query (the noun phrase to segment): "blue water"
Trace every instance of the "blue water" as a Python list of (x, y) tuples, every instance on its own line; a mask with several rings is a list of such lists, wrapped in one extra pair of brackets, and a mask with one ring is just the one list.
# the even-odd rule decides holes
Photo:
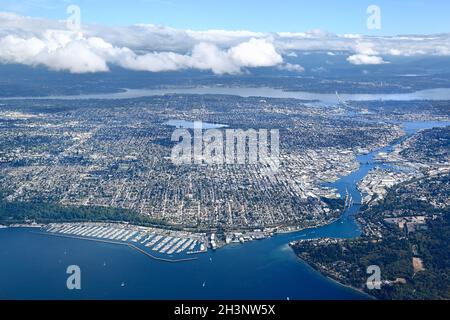
[[(81, 99), (124, 99), (173, 94), (205, 94), (234, 95), (244, 97), (290, 98), (295, 99), (320, 101), (324, 103), (331, 104), (337, 103), (337, 98), (335, 93), (321, 93), (297, 91), (288, 91), (267, 87), (195, 87), (187, 88), (179, 87), (160, 89), (125, 89), (121, 92), (94, 94), (67, 95), (44, 97), (0, 97), (0, 101), (14, 100), (18, 99), (22, 100), (29, 99), (39, 100), (44, 99), (78, 100)], [(378, 93), (362, 94), (358, 93), (348, 94), (340, 94), (341, 98), (346, 101), (369, 101), (382, 100), (401, 101), (424, 100), (450, 100), (450, 88), (436, 88), (407, 93), (397, 93), (385, 94)]]
[[(111, 244), (43, 235), (30, 228), (0, 229), (0, 298), (6, 299), (188, 299), (367, 299), (365, 295), (340, 285), (319, 274), (295, 256), (288, 244), (292, 240), (322, 237), (347, 238), (360, 236), (360, 229), (354, 218), (360, 206), (356, 204), (346, 210), (340, 219), (330, 225), (286, 234), (281, 234), (268, 239), (243, 244), (231, 245), (213, 252), (199, 255), (197, 260), (179, 263), (168, 263), (153, 260), (130, 248)], [(337, 188), (343, 196), (347, 190), (357, 204), (361, 199), (355, 183), (365, 176), (370, 169), (379, 164), (374, 163), (373, 159), (377, 152), (389, 149), (385, 148), (357, 158), (361, 163), (360, 169), (330, 185)], [(66, 287), (66, 267), (73, 264), (80, 266), (82, 289), (78, 291), (69, 291)], [(406, 130), (410, 135), (418, 130), (435, 126), (449, 125), (449, 123), (425, 122), (417, 122), (407, 125)]]

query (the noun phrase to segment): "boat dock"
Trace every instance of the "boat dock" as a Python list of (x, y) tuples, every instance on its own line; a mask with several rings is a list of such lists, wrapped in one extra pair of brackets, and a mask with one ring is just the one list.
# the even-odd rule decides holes
[[(124, 224), (90, 223), (61, 223), (57, 224), (51, 224), (44, 228), (47, 233), (55, 235), (64, 236), (72, 238), (92, 240), (109, 243), (126, 245), (154, 258), (159, 258), (161, 254), (163, 261), (165, 255), (178, 255), (207, 252), (206, 246), (207, 240), (206, 235), (184, 232), (142, 227)], [(148, 249), (155, 253), (151, 254)], [(172, 261), (174, 259), (167, 259)]]

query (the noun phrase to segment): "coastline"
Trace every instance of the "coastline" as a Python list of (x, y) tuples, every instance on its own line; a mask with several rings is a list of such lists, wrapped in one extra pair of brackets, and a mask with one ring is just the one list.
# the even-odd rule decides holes
[(349, 284), (344, 283), (333, 277), (331, 274), (327, 273), (319, 268), (312, 262), (308, 261), (301, 257), (300, 257), (296, 254), (297, 258), (304, 263), (310, 267), (316, 272), (317, 272), (324, 277), (335, 283), (339, 285), (358, 292), (359, 293), (371, 299), (369, 300), (378, 300), (377, 298), (371, 295), (367, 292), (360, 288), (358, 288)]
[[(333, 224), (343, 218), (344, 212), (338, 217), (333, 218), (328, 221), (320, 223), (316, 225), (304, 227), (289, 226), (281, 227), (281, 230), (276, 227), (272, 227), (270, 232), (265, 233), (265, 236), (260, 238), (256, 238), (242, 242), (235, 241), (228, 243), (220, 241), (215, 249), (212, 250), (220, 249), (233, 244), (237, 244), (241, 245), (250, 242), (268, 239), (278, 235), (287, 235), (323, 227)], [(0, 225), (0, 229), (15, 228), (25, 228), (40, 229), (45, 228), (53, 224), (62, 224), (66, 223), (77, 224), (88, 224), (105, 223), (119, 226), (125, 222), (121, 221), (110, 221), (106, 222), (90, 221), (77, 222), (65, 221), (53, 221), (45, 223), (38, 223), (34, 222), (30, 223), (17, 223), (9, 225)], [(44, 233), (47, 234), (57, 236), (77, 239), (82, 240), (97, 240), (84, 237), (61, 235), (49, 233)], [(195, 234), (205, 233), (206, 232), (194, 232), (189, 228), (183, 229), (177, 231)], [(139, 228), (147, 228), (147, 226), (129, 223), (126, 223), (127, 226)], [(173, 230), (169, 228), (156, 228), (152, 227), (152, 228), (168, 232)], [(248, 230), (235, 230), (229, 232), (235, 232), (240, 233), (250, 231)], [(208, 233), (214, 233), (214, 230), (210, 230)]]

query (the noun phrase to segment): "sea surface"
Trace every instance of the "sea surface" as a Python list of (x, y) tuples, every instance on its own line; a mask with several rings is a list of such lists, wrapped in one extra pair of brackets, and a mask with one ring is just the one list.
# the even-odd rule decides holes
[[(0, 229), (0, 299), (268, 299), (370, 299), (367, 295), (341, 285), (321, 275), (297, 257), (288, 245), (290, 241), (322, 237), (351, 238), (359, 236), (361, 231), (354, 218), (358, 211), (361, 196), (355, 184), (366, 175), (369, 170), (380, 164), (372, 161), (378, 152), (389, 150), (390, 146), (357, 158), (362, 163), (358, 170), (328, 185), (337, 188), (343, 198), (348, 191), (356, 204), (347, 209), (339, 220), (325, 226), (284, 234), (279, 234), (271, 238), (242, 244), (235, 244), (197, 256), (198, 260), (178, 263), (171, 263), (154, 260), (130, 248), (112, 244), (57, 237), (40, 233), (34, 228), (12, 228)], [(68, 290), (66, 286), (67, 275), (66, 270), (69, 265), (78, 265), (81, 269), (81, 290)], [(449, 125), (449, 122), (409, 122), (404, 124), (407, 135), (413, 134), (421, 129)]]

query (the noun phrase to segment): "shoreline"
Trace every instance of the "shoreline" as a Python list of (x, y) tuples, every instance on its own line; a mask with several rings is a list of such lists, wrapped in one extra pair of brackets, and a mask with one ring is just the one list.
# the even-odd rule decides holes
[[(297, 227), (293, 226), (287, 227), (282, 227), (282, 230), (271, 231), (262, 238), (257, 238), (240, 242), (236, 241), (228, 243), (222, 242), (218, 245), (216, 249), (220, 249), (233, 244), (243, 244), (255, 241), (266, 240), (279, 235), (285, 235), (308, 230), (324, 227), (335, 223), (344, 217), (344, 213), (337, 217), (333, 218), (328, 221), (320, 223), (316, 225), (303, 227)], [(147, 226), (129, 223), (122, 221), (110, 221), (106, 222), (92, 221), (77, 222), (65, 221), (50, 221), (52, 222), (40, 223), (17, 223), (9, 225), (0, 225), (0, 229), (28, 228), (33, 229), (38, 229), (47, 227), (52, 224), (63, 224), (67, 223), (74, 224), (107, 224), (118, 225), (125, 224), (129, 226), (140, 228), (149, 228)], [(177, 230), (177, 231), (195, 234), (206, 233), (215, 233), (213, 229), (208, 232), (194, 232), (189, 228)], [(73, 238), (83, 240), (97, 240), (88, 238), (74, 236), (58, 235), (62, 237)], [(244, 230), (237, 230), (229, 231), (229, 233), (243, 233), (251, 231), (246, 229)], [(150, 227), (163, 231), (173, 231), (173, 229), (167, 228), (160, 228)], [(278, 229), (278, 227), (272, 227), (269, 229)], [(58, 236), (57, 234), (48, 233), (48, 234)], [(289, 228), (295, 228), (291, 230), (286, 230)]]
[(378, 300), (376, 297), (371, 295), (362, 289), (360, 288), (355, 287), (349, 284), (344, 283), (335, 278), (329, 274), (321, 270), (312, 262), (310, 262), (301, 257), (296, 254), (297, 258), (298, 259), (310, 267), (316, 272), (318, 273), (322, 276), (339, 285), (344, 287), (355, 291), (365, 296), (366, 296), (372, 300)]

